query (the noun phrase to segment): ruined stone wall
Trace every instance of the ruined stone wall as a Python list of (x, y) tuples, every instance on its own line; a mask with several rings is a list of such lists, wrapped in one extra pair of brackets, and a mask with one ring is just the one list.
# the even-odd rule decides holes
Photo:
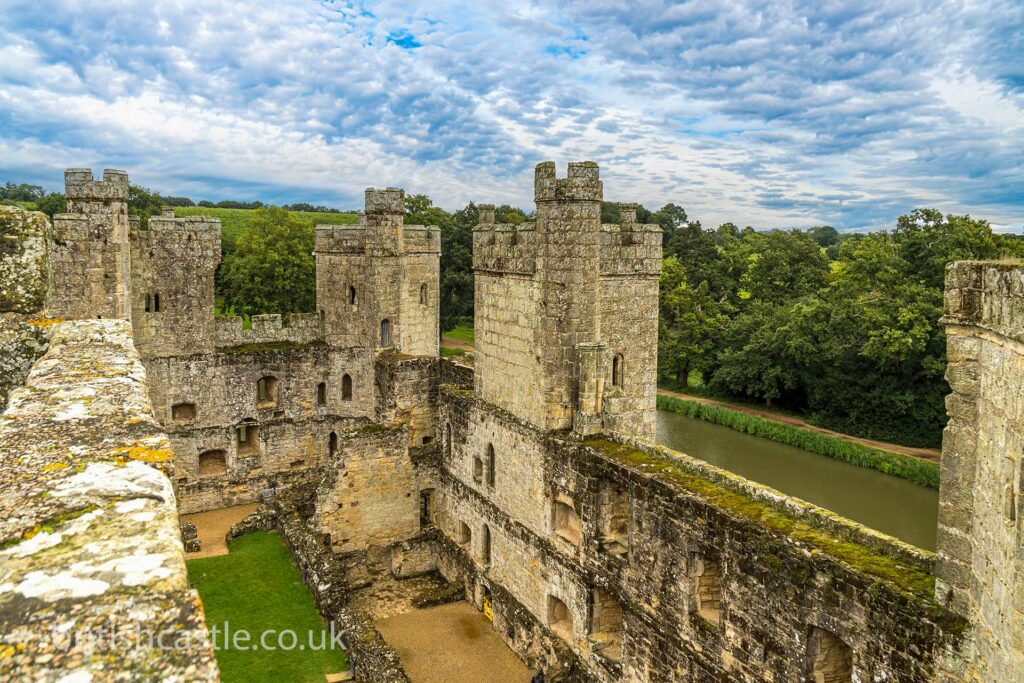
[(214, 274), (221, 258), (220, 220), (201, 217), (174, 218), (172, 209), (168, 207), (163, 215), (150, 217), (147, 230), (133, 230), (131, 234), (132, 259), (131, 300), (135, 341), (141, 354), (147, 358), (212, 352), (217, 343), (214, 338)]
[(407, 437), (404, 426), (389, 428), (371, 424), (355, 431), (340, 432), (337, 450), (326, 464), (325, 477), (317, 491), (315, 525), (319, 532), (329, 535), (333, 552), (344, 553), (390, 543), (413, 535), (419, 531), (419, 501), (415, 494), (413, 466), (408, 456)]
[[(596, 680), (814, 680), (815, 666), (832, 665), (820, 646), (832, 637), (851, 653), (848, 675), (857, 680), (923, 681), (937, 679), (941, 657), (958, 651), (966, 624), (933, 602), (932, 556), (807, 504), (798, 502), (666, 449), (619, 444), (600, 437), (583, 442), (555, 438), (460, 390), (444, 389), (441, 398), (442, 447), (438, 523), (454, 556), (439, 555), (439, 565), (449, 579), (462, 579), (475, 590), (490, 585), (496, 614), (525, 609), (548, 641), (562, 640)], [(491, 441), (498, 453), (494, 487), (473, 479), (474, 462)], [(505, 640), (524, 656), (544, 657), (515, 634)], [(624, 519), (624, 532), (613, 537), (608, 519)], [(511, 607), (501, 604), (501, 590), (515, 599)], [(606, 616), (595, 624), (595, 611)]]
[(69, 169), (64, 173), (68, 213), (54, 216), (49, 307), (53, 315), (60, 318), (130, 318), (131, 312), (129, 222), (127, 210), (128, 176), (124, 171), (104, 170), (102, 180), (96, 181), (90, 169)]
[[(216, 680), (218, 672), (198, 597), (188, 584), (171, 481), (172, 457), (167, 436), (153, 415), (146, 389), (145, 372), (132, 343), (130, 324), (124, 320), (64, 322), (56, 326), (48, 353), (35, 364), (25, 386), (13, 393), (9, 409), (0, 417), (0, 655), (0, 679), (9, 680), (157, 679)], [(158, 648), (156, 637), (182, 646)]]
[[(257, 500), (261, 492), (295, 478), (296, 472), (317, 466), (330, 450), (330, 434), (358, 419), (376, 416), (378, 401), (372, 352), (364, 349), (333, 349), (317, 343), (305, 345), (248, 345), (210, 354), (145, 359), (151, 382), (151, 395), (158, 417), (168, 426), (174, 446), (178, 472), (176, 477), (182, 512), (194, 512)], [(223, 453), (224, 468), (202, 471), (202, 459)], [(239, 427), (245, 423), (245, 441), (241, 441)], [(261, 401), (261, 379), (266, 393)]]
[(947, 377), (953, 393), (945, 399), (950, 418), (944, 434), (941, 474), (938, 542), (937, 597), (974, 623), (974, 652), (968, 666), (969, 681), (1020, 681), (1024, 671), (1024, 560), (1021, 531), (1024, 446), (1024, 302), (1024, 263), (960, 262), (947, 267), (945, 313), (947, 328)]
[(393, 353), (379, 355), (376, 367), (376, 387), (379, 393), (378, 400), (377, 421), (386, 424), (401, 423), (407, 426), (409, 448), (425, 446), (434, 442), (436, 438), (439, 365), (435, 357), (409, 357)]

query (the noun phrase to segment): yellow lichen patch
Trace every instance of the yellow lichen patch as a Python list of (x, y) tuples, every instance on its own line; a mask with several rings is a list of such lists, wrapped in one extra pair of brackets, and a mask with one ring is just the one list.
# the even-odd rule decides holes
[(47, 472), (56, 471), (64, 469), (70, 466), (66, 463), (62, 462), (55, 462), (46, 465), (42, 467), (42, 471)]
[(121, 454), (132, 460), (154, 463), (172, 462), (173, 458), (173, 451), (169, 448), (150, 448), (142, 446), (131, 446), (117, 449), (115, 452)]
[(31, 529), (25, 531), (22, 535), (22, 540), (28, 540), (36, 536), (40, 532), (41, 528), (38, 524)]
[(45, 328), (64, 322), (64, 319), (60, 318), (36, 317), (28, 320), (28, 323), (37, 327)]

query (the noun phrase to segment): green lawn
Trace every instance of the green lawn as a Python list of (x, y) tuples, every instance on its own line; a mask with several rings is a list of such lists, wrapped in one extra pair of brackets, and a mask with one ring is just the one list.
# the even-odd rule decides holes
[(458, 325), (454, 329), (444, 332), (443, 337), (450, 338), (470, 345), (474, 345), (474, 329), (472, 325)]
[[(179, 217), (188, 216), (206, 216), (221, 219), (222, 237), (227, 244), (234, 244), (240, 234), (245, 227), (251, 210), (242, 209), (193, 207), (175, 207), (175, 216)], [(309, 212), (293, 211), (293, 215), (313, 225), (324, 224), (358, 224), (358, 218), (356, 213)]]
[[(260, 531), (231, 541), (229, 555), (187, 561), (190, 582), (202, 598), (208, 625), (211, 629), (218, 628), (216, 657), (225, 683), (254, 683), (286, 681), (323, 683), (326, 674), (340, 672), (348, 668), (345, 652), (339, 648), (312, 650), (330, 642), (330, 633), (325, 627), (299, 571), (279, 535)], [(249, 632), (249, 650), (225, 646), (225, 622), (228, 626), (228, 642), (243, 629)], [(278, 634), (287, 629), (298, 635), (296, 648), (287, 651), (278, 645)], [(259, 648), (260, 636), (266, 631), (275, 631), (265, 639), (274, 649)], [(289, 637), (285, 636), (280, 643), (289, 645)]]

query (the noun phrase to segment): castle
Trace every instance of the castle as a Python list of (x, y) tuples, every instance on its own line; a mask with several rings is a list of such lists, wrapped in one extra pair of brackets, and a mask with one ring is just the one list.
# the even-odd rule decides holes
[[(438, 581), (485, 612), (508, 647), (551, 680), (644, 681), (1024, 681), (1024, 583), (1019, 525), (1024, 367), (1024, 266), (1008, 264), (954, 263), (948, 277), (950, 419), (942, 462), (939, 549), (934, 555), (654, 443), (661, 232), (656, 225), (637, 224), (635, 205), (622, 205), (620, 225), (601, 224), (602, 183), (596, 163), (572, 163), (563, 179), (549, 161), (535, 170), (536, 221), (519, 226), (494, 223), (494, 208), (483, 204), (473, 236), (476, 341), (473, 366), (438, 357), (439, 232), (403, 223), (403, 191), (367, 189), (359, 226), (317, 226), (315, 241), (317, 307), (312, 315), (254, 316), (251, 327), (214, 315), (214, 274), (220, 259), (220, 225), (213, 219), (153, 216), (144, 231), (127, 213), (128, 177), (121, 171), (67, 171), (68, 212), (48, 225), (37, 216), (0, 207), (6, 247), (0, 252), (1, 354), (8, 359), (9, 407), (0, 420), (0, 676), (80, 674), (210, 680), (218, 676), (202, 617), (185, 575), (177, 515), (258, 501), (262, 506), (232, 534), (255, 528), (279, 528), (327, 620), (343, 625), (359, 681), (407, 680), (400, 663), (370, 622), (379, 609), (413, 609), (416, 593)], [(56, 654), (31, 636), (49, 627), (125, 622), (129, 613), (192, 638), (188, 655), (138, 643), (127, 649), (85, 656), (73, 644)]]

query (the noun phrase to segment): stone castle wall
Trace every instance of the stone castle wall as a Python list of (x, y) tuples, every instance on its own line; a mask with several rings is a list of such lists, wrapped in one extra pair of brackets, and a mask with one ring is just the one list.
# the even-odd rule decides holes
[[(64, 322), (56, 326), (48, 352), (35, 364), (24, 386), (13, 393), (9, 407), (0, 418), (0, 677), (5, 680), (129, 680), (154, 679), (217, 680), (217, 668), (198, 597), (188, 584), (172, 484), (173, 458), (169, 439), (153, 414), (147, 392), (144, 370), (132, 343), (130, 324), (124, 320)], [(158, 648), (157, 637), (181, 647)]]
[[(442, 394), (441, 419), (443, 436), (438, 522), (456, 556), (440, 563), (450, 578), (465, 580), (472, 591), (491, 589), (496, 625), (511, 620), (520, 625), (505, 640), (525, 658), (552, 656), (535, 651), (537, 638), (521, 638), (525, 611), (534, 621), (528, 628), (549, 644), (561, 640), (596, 680), (802, 680), (813, 671), (812, 634), (828, 633), (851, 651), (854, 680), (936, 680), (945, 653), (960, 646), (964, 623), (944, 613), (931, 597), (930, 555), (681, 455), (658, 448), (637, 448), (600, 439), (592, 445), (554, 437), (467, 393), (449, 389)], [(715, 566), (718, 595), (713, 612), (702, 611), (698, 596), (711, 579), (702, 573)], [(489, 444), (495, 446), (494, 485), (475, 477), (475, 460), (487, 454)], [(612, 636), (594, 621), (602, 602), (623, 614)], [(851, 551), (872, 563), (897, 568), (891, 577), (874, 575), (867, 564), (850, 566)], [(777, 521), (777, 532), (736, 512), (740, 510)], [(553, 598), (565, 606), (572, 618), (560, 623), (552, 612)], [(608, 518), (626, 519), (625, 534), (612, 536)], [(571, 506), (578, 521), (563, 526), (558, 507)], [(504, 603), (496, 586), (512, 598)]]
[(1024, 670), (1024, 558), (1021, 554), (1021, 530), (1024, 446), (1024, 397), (1021, 381), (1024, 376), (1024, 263), (959, 262), (947, 268), (945, 319), (947, 326), (947, 379), (953, 392), (946, 398), (950, 420), (944, 434), (941, 474), (938, 541), (937, 596), (974, 624), (974, 651), (968, 668), (968, 681), (1021, 680)]

